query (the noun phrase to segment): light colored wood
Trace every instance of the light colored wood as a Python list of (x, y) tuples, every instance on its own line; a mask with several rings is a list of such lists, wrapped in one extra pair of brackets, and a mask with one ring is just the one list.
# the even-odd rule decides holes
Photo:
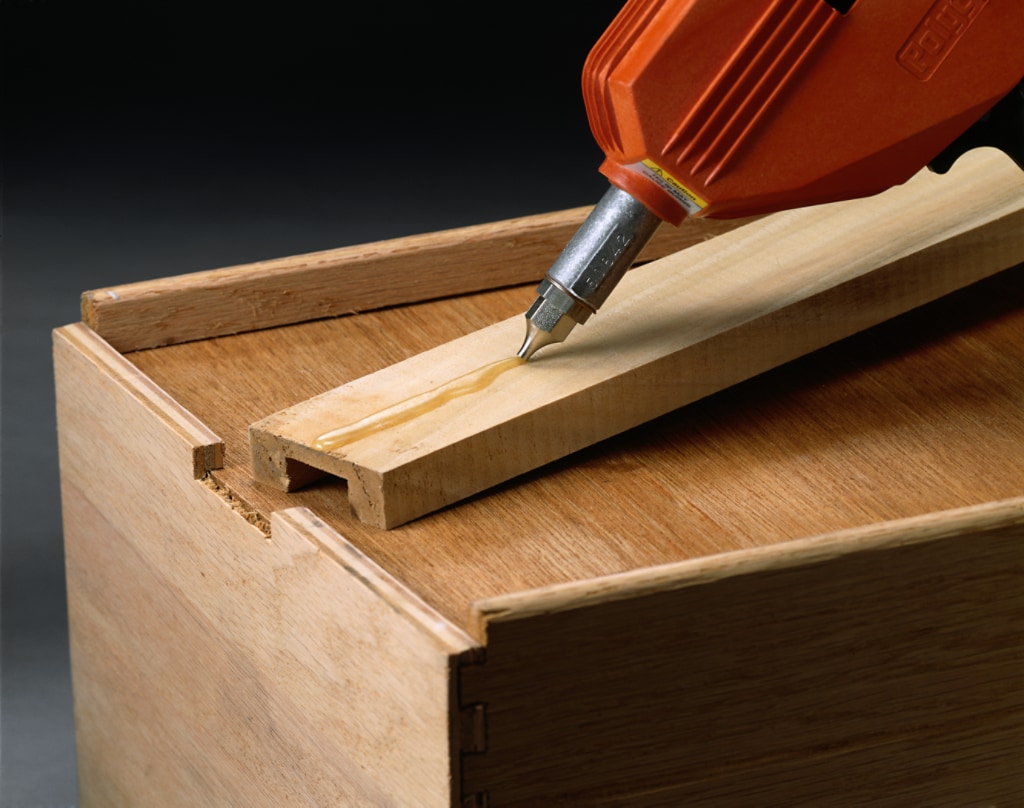
[(307, 510), (293, 509), (272, 514), (269, 537), (248, 522), (194, 461), (195, 457), (217, 460), (218, 439), (87, 327), (73, 324), (54, 333), (72, 656), (82, 803), (87, 806), (299, 805), (450, 805), (457, 797), (460, 749), (455, 667), (473, 658), (477, 644)]
[(926, 173), (878, 197), (783, 213), (760, 220), (629, 273), (606, 308), (562, 346), (551, 347), (527, 365), (509, 370), (480, 392), (462, 396), (411, 421), (383, 429), (332, 452), (316, 450), (316, 439), (330, 430), (358, 422), (413, 397), (421, 396), (515, 352), (522, 335), (522, 318), (512, 318), (285, 409), (252, 425), (250, 433), (254, 473), (260, 481), (289, 491), (325, 472), (347, 479), (349, 500), (360, 520), (388, 529), (460, 500), (953, 291), (1024, 260), (1024, 182), (1018, 169), (1000, 152), (978, 152), (961, 161), (947, 177)]
[[(337, 249), (89, 291), (82, 294), (82, 320), (121, 352), (271, 327), (539, 280), (590, 209), (579, 208)], [(742, 225), (748, 220), (718, 221), (698, 220), (678, 228), (662, 227), (639, 258), (644, 262)]]
[[(256, 418), (523, 311), (532, 290), (510, 289), (134, 353), (123, 358), (81, 325), (59, 330), (55, 343), (74, 678), (84, 805), (491, 805), (885, 805), (1010, 804), (1023, 789), (1018, 768), (1024, 730), (1021, 642), (1021, 496), (1024, 491), (1024, 272), (1018, 267), (453, 507), (389, 531), (353, 520), (340, 482), (328, 480), (293, 494), (253, 484), (247, 463), (247, 426)], [(966, 244), (959, 261), (972, 261), (978, 245)]]
[(487, 752), (465, 759), (465, 789), (488, 794), (491, 805), (711, 806), (1012, 805), (1024, 789), (1024, 497), (1010, 502), (889, 524), (623, 576), (619, 581), (579, 582), (560, 591), (525, 592), (477, 606), (487, 645), (487, 664), (462, 671), (463, 698), (486, 705)]

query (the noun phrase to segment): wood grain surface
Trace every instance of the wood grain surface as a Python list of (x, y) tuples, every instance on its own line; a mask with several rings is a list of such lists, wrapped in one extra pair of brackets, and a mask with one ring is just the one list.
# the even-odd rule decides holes
[(459, 740), (448, 717), (457, 710), (454, 672), (462, 657), (472, 656), (477, 643), (305, 510), (275, 512), (271, 538), (245, 520), (195, 469), (193, 456), (213, 458), (218, 440), (85, 326), (76, 323), (55, 333), (55, 351), (70, 622), (81, 789), (84, 805), (450, 805), (458, 780)]
[[(1024, 269), (1013, 268), (399, 528), (382, 531), (352, 517), (342, 481), (327, 479), (291, 494), (254, 483), (248, 463), (247, 427), (259, 418), (516, 315), (532, 300), (532, 285), (134, 352), (124, 357), (82, 324), (57, 331), (55, 354), (77, 728), (83, 805), (328, 804), (438, 806), (631, 805), (1010, 805), (1024, 789), (1018, 764), (1024, 749), (1022, 551), (1024, 544)], [(980, 240), (948, 260), (969, 263), (993, 247)]]
[[(523, 330), (522, 318), (512, 318), (285, 409), (252, 425), (250, 435), (254, 474), (261, 481), (290, 491), (319, 476), (311, 468), (345, 478), (352, 507), (359, 518), (378, 527), (395, 527), (619, 433), (1024, 260), (1024, 176), (1004, 155), (975, 155), (948, 178), (925, 173), (879, 197), (782, 213), (760, 220), (630, 272), (607, 307), (562, 345), (552, 346), (524, 365), (503, 365), (518, 346)], [(338, 446), (321, 446), (322, 436), (347, 432)]]
[(1015, 805), (1024, 791), (1024, 516), (1024, 496), (1015, 502), (927, 516), (780, 546), (750, 550), (548, 591), (525, 592), (477, 605), (486, 635), (487, 664), (464, 668), (461, 687), (464, 698), (486, 704), (487, 753), (465, 759), (466, 790), (486, 793), (494, 806), (567, 805), (745, 808), (750, 805), (821, 806), (928, 806)]
[(532, 297), (532, 287), (506, 290), (133, 353), (127, 358), (225, 440), (224, 466), (209, 473), (221, 492), (259, 516), (299, 505), (309, 508), (456, 624), (466, 625), (473, 600), (785, 541), (878, 522), (1020, 496), (1024, 489), (1024, 374), (1024, 270), (1016, 268), (549, 465), (474, 498), (388, 532), (353, 518), (342, 481), (328, 479), (293, 494), (254, 484), (249, 466), (247, 427), (258, 418), (521, 311)]

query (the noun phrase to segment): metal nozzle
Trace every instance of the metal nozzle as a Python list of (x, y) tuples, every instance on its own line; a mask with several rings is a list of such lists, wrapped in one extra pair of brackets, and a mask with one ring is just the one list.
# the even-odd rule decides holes
[(538, 327), (531, 320), (527, 319), (527, 331), (525, 340), (516, 355), (528, 361), (536, 351), (549, 344), (560, 341), (553, 338), (550, 333), (544, 331)]
[(518, 352), (518, 356), (528, 359), (538, 350), (546, 345), (563, 341), (577, 324), (582, 324), (602, 305), (660, 224), (660, 218), (629, 194), (612, 185), (595, 207), (551, 267), (537, 289), (538, 297), (526, 313), (527, 327), (526, 339)]
[(563, 341), (568, 335), (576, 324), (584, 322), (593, 312), (564, 290), (552, 283), (549, 278), (544, 278), (537, 289), (538, 296), (526, 313), (527, 335), (518, 355), (527, 360), (538, 350), (546, 345)]

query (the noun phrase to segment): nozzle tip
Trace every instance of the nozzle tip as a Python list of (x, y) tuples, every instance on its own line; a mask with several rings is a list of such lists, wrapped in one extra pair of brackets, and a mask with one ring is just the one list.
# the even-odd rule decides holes
[(538, 350), (547, 345), (564, 341), (577, 323), (582, 321), (590, 314), (570, 296), (562, 290), (545, 280), (538, 287), (539, 294), (525, 315), (527, 332), (525, 340), (517, 355), (527, 360)]
[(555, 341), (550, 333), (541, 329), (534, 323), (527, 318), (527, 332), (524, 341), (517, 354), (521, 359), (528, 360), (541, 348)]

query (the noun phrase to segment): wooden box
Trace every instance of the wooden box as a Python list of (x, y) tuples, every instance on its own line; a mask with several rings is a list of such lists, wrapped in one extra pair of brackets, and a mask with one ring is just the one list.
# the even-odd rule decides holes
[[(247, 426), (278, 409), (526, 308), (531, 287), (583, 214), (571, 212), (88, 293), (84, 321), (55, 331), (55, 359), (80, 788), (85, 806), (716, 806), (1004, 806), (1024, 804), (1024, 426), (1024, 274), (1015, 268), (464, 502), (392, 530), (373, 529), (352, 518), (340, 480), (288, 494), (254, 485), (248, 463)], [(654, 247), (663, 251), (714, 233), (695, 224)]]

